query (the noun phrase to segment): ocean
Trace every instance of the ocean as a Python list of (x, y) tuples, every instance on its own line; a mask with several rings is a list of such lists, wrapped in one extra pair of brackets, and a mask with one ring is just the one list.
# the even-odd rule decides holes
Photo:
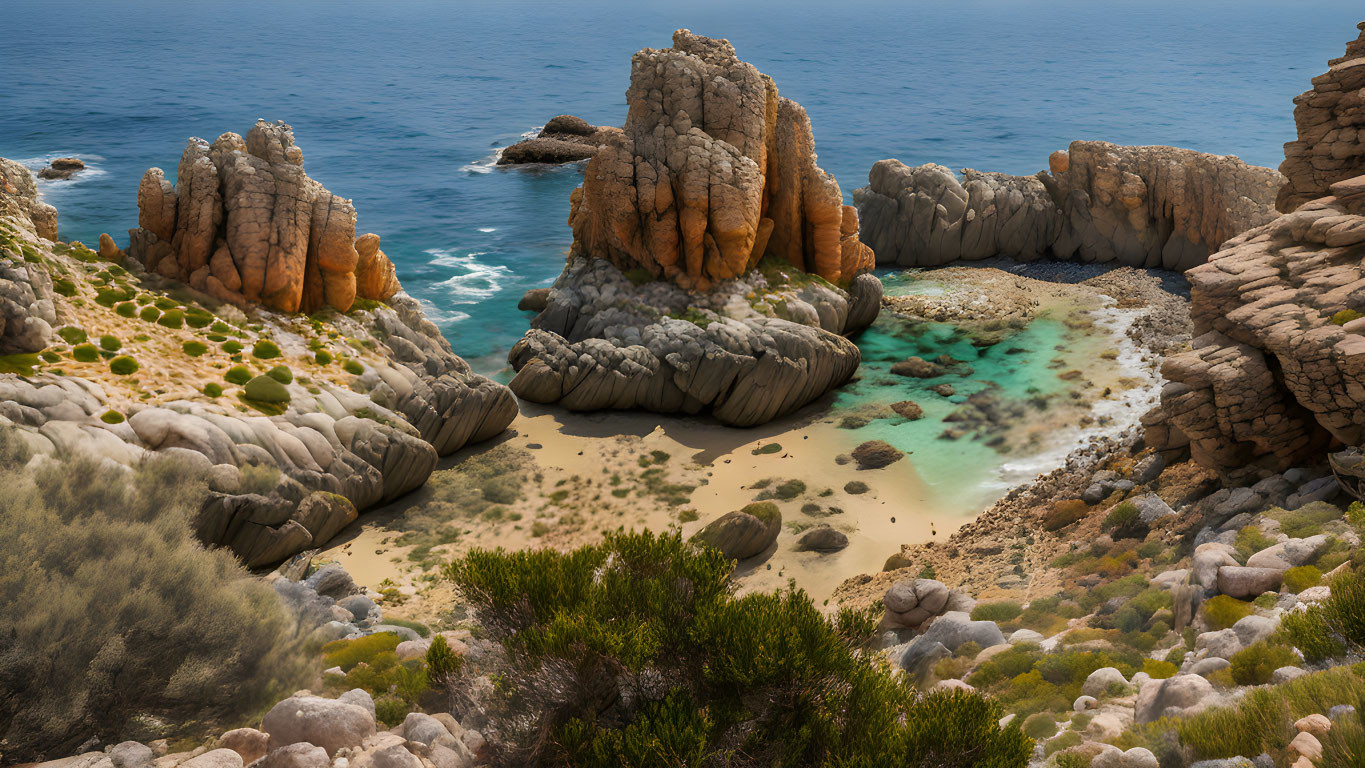
[(92, 168), (70, 181), (41, 183), (42, 192), (60, 211), (61, 236), (93, 244), (104, 231), (126, 245), (126, 230), (136, 225), (136, 189), (144, 169), (159, 165), (171, 177), (187, 137), (246, 131), (258, 117), (291, 123), (310, 175), (355, 202), (362, 230), (379, 233), (406, 289), (425, 303), (456, 349), (483, 372), (498, 373), (529, 318), (514, 306), (524, 290), (553, 282), (569, 245), (568, 196), (581, 177), (580, 167), (530, 170), (492, 167), (495, 152), (559, 113), (573, 113), (601, 125), (623, 121), (631, 55), (641, 47), (667, 47), (676, 27), (731, 40), (742, 57), (775, 78), (781, 93), (803, 103), (812, 119), (821, 165), (838, 177), (847, 198), (879, 158), (1030, 174), (1044, 167), (1049, 153), (1075, 139), (1184, 146), (1274, 166), (1294, 132), (1291, 102), (1355, 34), (1359, 2), (1226, 0), (879, 2), (584, 2), (412, 0), (243, 0), (229, 4), (174, 0), (4, 0), (0, 17), (10, 42), (0, 56), (0, 154), (37, 168), (56, 155), (80, 155)]

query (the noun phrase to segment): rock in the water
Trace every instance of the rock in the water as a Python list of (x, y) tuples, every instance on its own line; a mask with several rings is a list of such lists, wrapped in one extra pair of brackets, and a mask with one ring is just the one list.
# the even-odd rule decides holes
[(864, 442), (857, 447), (850, 453), (861, 469), (880, 469), (898, 461), (905, 456), (902, 452), (884, 441), (875, 440)]
[(1051, 158), (1051, 169), (1030, 177), (965, 170), (961, 181), (946, 167), (930, 164), (911, 169), (896, 160), (881, 160), (869, 173), (869, 185), (854, 192), (866, 242), (874, 248), (879, 265), (928, 266), (1002, 256), (1026, 262), (1044, 258), (1184, 270), (1201, 263), (1227, 239), (1274, 218), (1273, 199), (1283, 178), (1271, 169), (1249, 166), (1238, 159), (1167, 147), (1123, 147), (1103, 142), (1077, 141)]
[(781, 530), (782, 518), (779, 508), (773, 502), (754, 502), (740, 510), (727, 513), (709, 524), (696, 534), (694, 538), (717, 548), (729, 558), (743, 560), (762, 553), (772, 546)]
[(547, 122), (536, 136), (525, 139), (504, 149), (499, 153), (497, 163), (501, 165), (532, 164), (561, 164), (590, 159), (598, 148), (622, 133), (619, 128), (593, 126), (583, 119), (570, 115), (560, 115)]
[(48, 166), (39, 171), (38, 177), (45, 180), (65, 180), (86, 168), (86, 164), (78, 158), (72, 157), (63, 157), (52, 160)]

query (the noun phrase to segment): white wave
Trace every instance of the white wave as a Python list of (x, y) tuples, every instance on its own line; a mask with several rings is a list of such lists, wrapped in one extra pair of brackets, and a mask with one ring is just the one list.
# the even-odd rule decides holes
[[(104, 160), (104, 156), (68, 151), (59, 151), (40, 156), (21, 159), (16, 161), (33, 172), (41, 194), (59, 191), (64, 188), (73, 186), (81, 182), (107, 175), (108, 171), (101, 168), (98, 164)], [(66, 179), (47, 179), (37, 178), (40, 171), (48, 166), (54, 160), (61, 157), (77, 157), (86, 163), (86, 167)]]
[(491, 233), (496, 231), (496, 228), (492, 227), (484, 227), (482, 228), (478, 228), (478, 231), (482, 233)]
[(511, 270), (506, 266), (484, 264), (477, 259), (486, 252), (472, 252), (464, 253), (438, 249), (424, 251), (433, 257), (429, 264), (458, 271), (454, 275), (436, 284), (436, 288), (443, 289), (455, 304), (470, 304), (491, 297), (500, 291), (505, 280), (511, 276)]
[(453, 324), (468, 319), (470, 314), (459, 310), (445, 309), (426, 299), (418, 298), (418, 302), (422, 305), (424, 312), (430, 320), (437, 324)]
[[(486, 174), (492, 172), (500, 159), (506, 147), (498, 147), (489, 155), (460, 167), (459, 170), (467, 173)], [(537, 137), (544, 126), (540, 125), (520, 134), (518, 142)]]

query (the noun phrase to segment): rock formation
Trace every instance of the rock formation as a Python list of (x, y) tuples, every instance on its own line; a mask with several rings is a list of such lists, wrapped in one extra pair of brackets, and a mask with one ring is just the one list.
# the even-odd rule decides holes
[(613, 137), (621, 135), (621, 129), (608, 126), (593, 126), (583, 119), (570, 115), (560, 115), (550, 120), (535, 137), (525, 139), (504, 149), (499, 155), (497, 163), (501, 165), (532, 164), (560, 164), (576, 162), (591, 158), (598, 148), (606, 143)]
[(570, 222), (574, 232), (573, 253), (612, 260), (622, 270), (640, 269), (688, 288), (706, 289), (719, 280), (739, 277), (752, 269), (767, 254), (836, 283), (873, 267), (873, 253), (857, 239), (858, 217), (852, 207), (844, 206), (838, 182), (817, 166), (810, 121), (801, 105), (779, 96), (773, 80), (739, 59), (729, 41), (708, 39), (679, 29), (669, 50), (645, 49), (635, 54), (627, 97), (630, 107), (624, 129), (598, 151), (586, 170), (584, 186), (573, 194)]
[(326, 305), (345, 313), (358, 298), (387, 302), (400, 288), (392, 264), (379, 248), (379, 237), (371, 233), (355, 238), (356, 212), (350, 201), (334, 195), (304, 173), (302, 156), (289, 125), (258, 120), (244, 139), (236, 133), (225, 133), (211, 144), (199, 138), (190, 139), (180, 161), (173, 188), (159, 168), (148, 169), (138, 190), (139, 227), (130, 231), (130, 253), (151, 272), (188, 284), (221, 300), (239, 304), (258, 303), (277, 311), (310, 313)]
[(1290, 213), (1308, 201), (1326, 196), (1331, 184), (1365, 174), (1365, 79), (1365, 23), (1361, 23), (1361, 36), (1346, 45), (1345, 56), (1329, 61), (1329, 71), (1311, 81), (1314, 88), (1296, 97), (1294, 113), (1298, 139), (1285, 145), (1285, 159), (1279, 170), (1287, 179), (1277, 198), (1276, 207), (1283, 213)]
[(851, 377), (861, 360), (856, 346), (842, 337), (870, 325), (879, 310), (881, 284), (869, 273), (875, 257), (857, 238), (857, 212), (843, 204), (837, 181), (817, 167), (809, 121), (799, 105), (779, 97), (773, 81), (737, 58), (731, 44), (679, 31), (670, 50), (643, 50), (634, 56), (626, 127), (596, 152), (586, 170), (584, 184), (572, 194), (570, 220), (575, 235), (567, 268), (546, 295), (527, 296), (523, 305), (540, 310), (532, 329), (508, 356), (517, 374), (510, 386), (523, 399), (581, 410), (641, 408), (664, 413), (712, 413), (725, 423), (754, 426), (795, 410)]
[[(363, 511), (421, 486), (441, 456), (500, 433), (518, 412), (509, 389), (473, 373), (409, 296), (398, 290), (390, 266), (350, 274), (362, 286), (384, 284), (388, 304), (304, 318), (277, 314), (248, 303), (241, 308), (143, 271), (134, 258), (114, 265), (79, 243), (51, 243), (37, 237), (38, 223), (55, 224), (55, 210), (38, 202), (28, 170), (0, 158), (7, 185), (0, 188), (0, 355), (17, 355), (0, 376), (0, 425), (16, 427), (34, 454), (81, 453), (129, 467), (151, 454), (175, 456), (208, 482), (211, 493), (195, 524), (202, 541), (229, 546), (250, 566), (266, 565), (327, 541)], [(205, 242), (185, 234), (214, 230), (175, 226), (175, 210), (187, 211), (212, 190), (189, 180), (216, 167), (206, 159), (180, 177), (190, 205), (178, 206), (175, 196), (142, 208), (142, 223), (161, 228), (142, 241), (164, 249), (156, 266), (177, 266)], [(351, 246), (374, 265), (388, 265), (369, 234)], [(92, 341), (119, 349), (101, 357)], [(353, 242), (344, 226), (340, 242)], [(269, 398), (259, 394), (268, 381)]]
[(38, 173), (38, 177), (45, 180), (65, 180), (86, 168), (85, 162), (73, 156), (53, 159), (48, 166), (44, 168)]
[(1044, 258), (1184, 270), (1204, 262), (1225, 240), (1274, 218), (1273, 197), (1282, 179), (1275, 171), (1245, 164), (1238, 159), (1167, 147), (1125, 147), (1102, 142), (1075, 142), (1049, 159), (1050, 170), (1027, 177), (964, 169), (962, 181), (944, 166), (930, 164), (911, 169), (896, 160), (880, 160), (869, 173), (869, 186), (854, 191), (865, 239), (877, 254), (878, 263), (905, 266), (930, 266), (1002, 256), (1025, 262)]
[[(1365, 372), (1365, 239), (1365, 176), (1331, 180), (1365, 165), (1365, 144), (1352, 144), (1342, 139), (1354, 108), (1365, 96), (1365, 66), (1364, 34), (1326, 75), (1315, 79), (1316, 90), (1297, 98), (1300, 140), (1286, 145), (1285, 169), (1289, 178), (1279, 197), (1280, 205), (1292, 205), (1306, 196), (1315, 198), (1269, 223), (1234, 238), (1206, 264), (1187, 273), (1192, 285), (1193, 350), (1167, 359), (1162, 372), (1169, 380), (1159, 409), (1144, 418), (1150, 443), (1167, 449), (1187, 443), (1195, 460), (1233, 479), (1261, 469), (1282, 470), (1308, 460), (1319, 460), (1331, 444), (1358, 445), (1365, 441), (1365, 392), (1360, 383)], [(1320, 131), (1324, 118), (1335, 121), (1342, 130)], [(1335, 118), (1324, 117), (1323, 110), (1337, 110)], [(1333, 157), (1331, 164), (1311, 159)]]

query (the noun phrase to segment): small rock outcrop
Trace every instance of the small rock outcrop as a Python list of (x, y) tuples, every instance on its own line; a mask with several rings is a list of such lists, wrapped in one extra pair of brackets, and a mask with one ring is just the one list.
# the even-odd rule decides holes
[(933, 164), (910, 168), (896, 160), (881, 160), (869, 173), (869, 185), (854, 191), (864, 239), (876, 251), (878, 264), (923, 267), (1002, 256), (1021, 261), (1055, 259), (1184, 270), (1200, 264), (1226, 240), (1274, 217), (1274, 194), (1283, 180), (1275, 170), (1248, 165), (1237, 159), (1169, 147), (1134, 147), (1078, 140), (1049, 159), (1050, 170), (1028, 177), (964, 169), (961, 180), (946, 167)]
[(729, 43), (678, 30), (672, 49), (639, 51), (633, 62), (626, 126), (598, 150), (586, 169), (584, 183), (571, 197), (570, 223), (575, 234), (567, 267), (546, 296), (526, 297), (526, 307), (543, 307), (528, 334), (508, 355), (517, 374), (510, 386), (523, 399), (581, 410), (639, 408), (663, 413), (711, 413), (726, 423), (752, 426), (793, 411), (851, 377), (860, 359), (857, 348), (843, 337), (872, 323), (880, 307), (881, 283), (866, 272), (875, 265), (871, 251), (858, 240), (856, 211), (844, 205), (837, 182), (817, 166), (809, 120), (799, 105), (779, 97), (772, 80), (738, 58)]
[(187, 284), (222, 300), (240, 304), (260, 304), (275, 311), (312, 313), (326, 305), (345, 313), (358, 298), (386, 302), (400, 289), (392, 263), (379, 248), (379, 236), (368, 233), (356, 238), (356, 212), (350, 201), (332, 194), (304, 172), (302, 154), (288, 125), (258, 120), (245, 137), (227, 132), (211, 143), (197, 138), (190, 139), (180, 161), (174, 188), (159, 167), (147, 170), (138, 191), (139, 227), (130, 231), (130, 254), (150, 271)]
[(621, 135), (621, 129), (608, 126), (594, 126), (581, 118), (570, 115), (559, 115), (547, 122), (535, 137), (525, 139), (502, 150), (498, 157), (497, 165), (545, 164), (562, 164), (582, 161), (591, 158), (598, 149), (614, 137)]
[(46, 180), (65, 180), (86, 168), (85, 162), (73, 156), (53, 159), (48, 166), (39, 171), (38, 178)]
[(57, 210), (52, 206), (40, 200), (33, 175), (24, 165), (0, 157), (0, 217), (13, 219), (26, 223), (39, 237), (53, 242), (58, 238)]

